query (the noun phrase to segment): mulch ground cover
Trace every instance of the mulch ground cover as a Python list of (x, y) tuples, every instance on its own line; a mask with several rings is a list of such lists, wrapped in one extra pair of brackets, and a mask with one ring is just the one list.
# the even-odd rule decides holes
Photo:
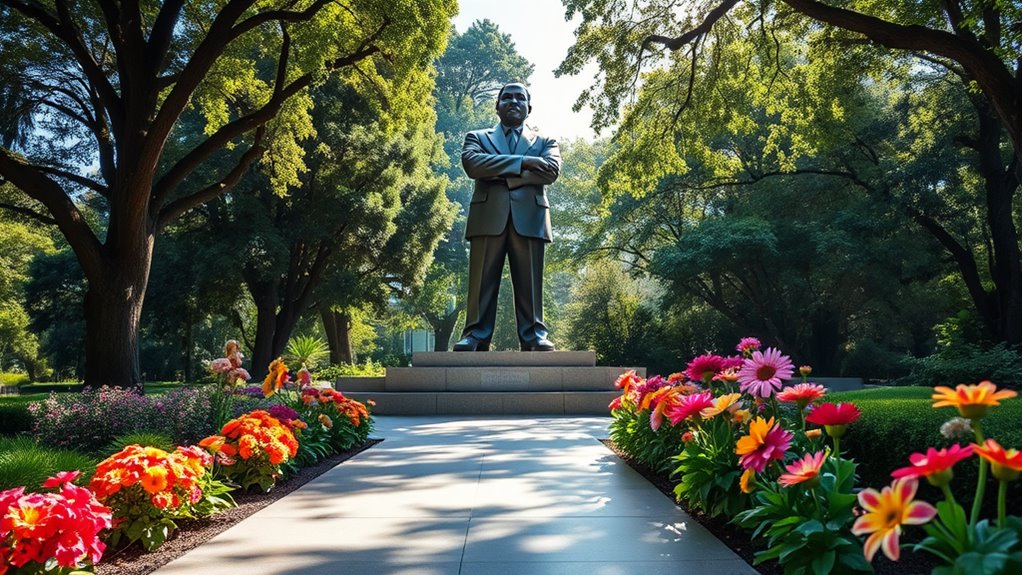
[(348, 451), (331, 456), (315, 465), (301, 469), (298, 473), (277, 484), (269, 493), (234, 493), (237, 506), (207, 519), (178, 522), (179, 527), (174, 536), (154, 552), (145, 552), (139, 544), (108, 552), (95, 570), (96, 575), (144, 575), (152, 572), (226, 530), (235, 524), (297, 489), (322, 474), (357, 454), (383, 441), (382, 439), (370, 439), (365, 443)]

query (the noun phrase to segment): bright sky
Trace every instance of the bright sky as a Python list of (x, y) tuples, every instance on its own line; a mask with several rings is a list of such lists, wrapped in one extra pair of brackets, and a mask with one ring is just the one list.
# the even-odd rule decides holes
[(541, 133), (561, 139), (594, 139), (595, 135), (589, 126), (592, 114), (587, 108), (577, 113), (571, 110), (580, 93), (588, 86), (592, 85), (592, 72), (554, 78), (553, 70), (560, 64), (574, 40), (575, 23), (564, 21), (565, 9), (559, 0), (518, 0), (514, 2), (496, 2), (492, 0), (459, 0), (460, 12), (453, 22), (457, 30), (463, 33), (475, 20), (488, 19), (495, 23), (502, 32), (510, 35), (518, 52), (536, 66), (530, 79), (529, 89), (534, 109), (526, 123), (538, 128)]

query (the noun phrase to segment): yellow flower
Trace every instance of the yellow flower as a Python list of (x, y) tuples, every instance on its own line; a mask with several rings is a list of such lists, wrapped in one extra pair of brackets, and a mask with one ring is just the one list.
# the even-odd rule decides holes
[(893, 561), (897, 561), (900, 555), (899, 538), (902, 525), (926, 523), (936, 516), (937, 510), (929, 503), (912, 500), (918, 487), (918, 481), (914, 478), (899, 478), (880, 492), (870, 488), (862, 490), (858, 496), (858, 500), (865, 513), (857, 519), (851, 531), (856, 535), (871, 534), (864, 545), (864, 554), (868, 562), (872, 560), (877, 550), (882, 548), (885, 555)]
[(737, 401), (741, 398), (741, 393), (731, 393), (716, 398), (712, 407), (703, 408), (700, 412), (700, 416), (705, 419), (709, 419), (726, 411), (735, 412), (742, 405)]
[(750, 420), (752, 416), (750, 410), (746, 409), (735, 411), (732, 415), (732, 419), (735, 423), (742, 424)]
[(755, 472), (751, 467), (742, 473), (740, 480), (740, 487), (742, 492), (746, 494), (751, 494), (755, 487)]
[(954, 390), (943, 386), (936, 387), (931, 399), (938, 400), (933, 404), (934, 408), (953, 406), (957, 408), (962, 416), (974, 420), (984, 417), (989, 407), (1000, 405), (1000, 400), (1016, 397), (1017, 393), (1011, 390), (997, 390), (996, 386), (990, 381), (983, 381), (978, 384), (972, 385), (958, 384)]

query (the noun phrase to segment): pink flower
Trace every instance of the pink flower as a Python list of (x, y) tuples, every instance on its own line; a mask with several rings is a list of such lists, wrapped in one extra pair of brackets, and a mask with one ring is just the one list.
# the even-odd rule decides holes
[(230, 360), (227, 358), (219, 358), (214, 360), (210, 363), (209, 368), (212, 372), (217, 373), (226, 373), (230, 371), (233, 367)]
[(706, 391), (700, 393), (682, 396), (675, 402), (666, 407), (665, 412), (672, 424), (676, 425), (690, 416), (698, 414), (702, 410), (714, 405), (712, 392)]
[(744, 354), (759, 350), (761, 346), (760, 340), (754, 337), (744, 337), (746, 338), (741, 338), (739, 343), (736, 347), (736, 349), (739, 353)]
[(762, 473), (765, 469), (770, 460), (782, 460), (793, 438), (793, 434), (784, 430), (780, 423), (776, 423), (774, 418), (765, 421), (762, 417), (758, 417), (749, 425), (749, 434), (740, 438), (737, 443), (735, 453), (741, 456), (740, 463), (744, 470), (753, 469), (758, 473)]
[(785, 388), (775, 396), (778, 401), (790, 403), (795, 403), (802, 407), (816, 400), (823, 398), (826, 393), (826, 389), (821, 385), (813, 383), (804, 383)]
[(307, 368), (303, 367), (298, 371), (298, 377), (299, 385), (303, 387), (306, 386), (311, 385), (312, 380), (311, 377), (311, 372)]
[(806, 487), (813, 488), (819, 484), (820, 478), (820, 472), (826, 457), (826, 453), (822, 450), (814, 454), (807, 454), (800, 460), (798, 460), (786, 466), (787, 473), (780, 476), (778, 483), (786, 488), (801, 483), (805, 483)]
[(744, 360), (744, 364), (738, 374), (738, 379), (742, 391), (758, 397), (768, 398), (783, 385), (781, 380), (791, 378), (794, 372), (794, 367), (789, 357), (784, 355), (778, 350), (774, 348), (767, 348), (765, 352), (754, 351), (751, 358)]
[(688, 363), (685, 374), (690, 380), (698, 382), (709, 382), (717, 373), (721, 371), (724, 360), (721, 356), (710, 354), (706, 354), (697, 357)]

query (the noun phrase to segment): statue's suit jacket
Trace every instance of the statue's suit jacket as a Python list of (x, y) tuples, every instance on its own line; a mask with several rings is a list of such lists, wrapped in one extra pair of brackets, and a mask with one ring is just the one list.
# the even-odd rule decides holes
[(522, 156), (542, 157), (553, 162), (559, 173), (560, 159), (558, 146), (555, 139), (544, 137), (524, 125), (515, 150), (508, 150), (507, 140), (501, 125), (497, 125), (491, 129), (471, 131), (467, 134), (462, 151), (462, 165), (467, 175), (476, 181), (466, 225), (466, 238), (488, 235), (501, 235), (507, 223), (509, 211), (516, 231), (522, 236), (542, 239), (547, 242), (552, 241), (548, 198), (544, 187), (557, 179), (527, 170), (522, 170)]

